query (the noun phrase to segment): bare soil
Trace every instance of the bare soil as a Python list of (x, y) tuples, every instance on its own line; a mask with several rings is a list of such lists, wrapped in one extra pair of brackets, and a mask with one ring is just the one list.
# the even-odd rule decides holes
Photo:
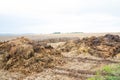
[[(97, 57), (93, 55), (93, 56), (87, 53), (80, 54), (76, 53), (76, 50), (71, 50), (73, 51), (65, 52), (61, 52), (62, 57), (59, 60), (59, 65), (55, 65), (54, 67), (46, 68), (44, 68), (42, 72), (34, 73), (32, 73), (28, 75), (24, 74), (20, 72), (12, 71), (12, 72), (7, 70), (1, 69), (0, 72), (0, 80), (86, 80), (91, 77), (96, 75), (98, 70), (101, 70), (102, 67), (106, 65), (116, 64), (120, 63), (120, 59), (117, 55), (118, 59), (115, 58), (117, 57), (109, 58)], [(79, 38), (91, 36), (100, 36), (106, 33), (98, 34), (84, 34), (82, 33), (81, 35), (75, 34), (58, 34), (46, 35), (40, 37), (39, 35), (34, 36), (28, 36), (27, 34), (27, 37), (32, 38), (34, 40), (42, 40), (52, 38), (71, 37), (79, 37)], [(47, 44), (52, 46), (55, 50), (56, 49), (60, 46), (62, 46), (67, 42), (59, 42), (59, 39), (58, 42), (52, 43), (47, 43)], [(5, 38), (0, 40), (6, 40), (16, 38), (14, 37), (9, 38), (3, 37)], [(110, 75), (115, 76), (114, 74), (100, 73), (103, 75)], [(116, 34), (120, 34), (118, 33), (113, 33)], [(40, 38), (42, 37), (42, 39)]]
[[(112, 64), (116, 64), (120, 63), (120, 60), (112, 59), (108, 59), (100, 58), (93, 56), (92, 56), (88, 54), (76, 54), (73, 50), (72, 52), (62, 53), (63, 56), (62, 61), (65, 61), (66, 63), (62, 65), (62, 64), (58, 66), (56, 66), (52, 68), (47, 68), (42, 71), (43, 72), (38, 73), (34, 73), (30, 75), (27, 76), (21, 73), (14, 72), (10, 72), (2, 70), (0, 72), (1, 79), (0, 80), (86, 80), (88, 78), (96, 75), (96, 71), (101, 69), (103, 66)], [(112, 74), (107, 74), (103, 73), (103, 75), (110, 75)], [(58, 43), (52, 43), (52, 45), (54, 44), (58, 45)]]
[[(102, 59), (104, 58), (99, 58), (89, 55), (82, 54), (78, 55), (73, 52), (68, 52), (70, 53), (63, 53), (64, 57), (63, 58), (64, 61), (66, 61), (66, 64), (61, 66), (57, 66), (53, 68), (45, 69), (43, 72), (36, 74), (28, 76), (25, 78), (23, 79), (26, 80), (86, 80), (86, 79), (96, 75), (96, 71), (101, 69), (103, 66), (107, 65), (120, 63), (120, 60), (106, 59), (108, 60)], [(103, 73), (103, 75), (111, 75), (113, 74), (109, 74)]]

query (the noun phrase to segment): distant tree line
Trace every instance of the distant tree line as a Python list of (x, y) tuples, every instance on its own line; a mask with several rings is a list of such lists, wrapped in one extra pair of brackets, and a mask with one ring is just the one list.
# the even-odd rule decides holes
[(52, 34), (61, 34), (61, 32), (55, 32)]

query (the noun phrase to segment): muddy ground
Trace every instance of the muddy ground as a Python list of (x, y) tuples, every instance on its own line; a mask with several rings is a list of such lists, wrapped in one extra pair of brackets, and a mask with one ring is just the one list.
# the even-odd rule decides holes
[[(60, 60), (58, 65), (55, 65), (49, 68), (50, 67), (45, 68), (40, 72), (27, 74), (20, 72), (15, 71), (11, 71), (3, 69), (0, 70), (0, 80), (86, 80), (91, 77), (96, 75), (96, 71), (100, 70), (103, 66), (108, 65), (116, 64), (120, 63), (120, 57), (118, 56), (103, 58), (105, 57), (100, 57), (96, 56), (86, 53), (81, 54), (80, 52), (79, 54), (75, 51), (77, 50), (72, 50), (68, 51), (62, 51), (60, 55), (59, 53), (60, 57), (62, 55), (59, 60)], [(46, 39), (45, 44), (43, 40), (41, 46), (42, 44), (42, 46), (47, 44), (48, 45), (52, 46), (55, 50), (59, 49), (57, 48), (61, 46), (63, 47), (66, 43), (67, 41), (71, 39), (76, 39), (76, 40), (80, 37), (74, 38), (69, 38), (67, 37), (66, 39), (62, 40), (63, 41), (56, 39), (58, 40), (54, 42), (54, 40), (47, 40)], [(104, 73), (101, 74), (104, 75), (110, 75), (114, 76), (115, 75)], [(40, 43), (42, 41), (38, 42), (36, 43)], [(54, 60), (53, 63), (55, 63)], [(48, 52), (43, 52), (46, 53)], [(38, 41), (38, 39), (36, 40)], [(86, 35), (85, 36), (86, 38)], [(53, 56), (52, 57), (53, 59)], [(56, 61), (57, 63), (57, 60)]]
[[(63, 60), (67, 62), (63, 65), (60, 65), (53, 68), (48, 68), (43, 71), (39, 73), (32, 74), (27, 76), (23, 74), (15, 72), (10, 72), (2, 70), (0, 70), (0, 76), (1, 76), (0, 80), (87, 80), (87, 78), (91, 77), (96, 75), (96, 71), (101, 69), (103, 66), (107, 65), (116, 64), (120, 63), (120, 60), (110, 59), (104, 60), (106, 59), (100, 58), (99, 58), (89, 55), (81, 54), (79, 55), (74, 53), (74, 52), (71, 52), (67, 53), (61, 53), (64, 55)], [(110, 74), (105, 74), (108, 75)]]

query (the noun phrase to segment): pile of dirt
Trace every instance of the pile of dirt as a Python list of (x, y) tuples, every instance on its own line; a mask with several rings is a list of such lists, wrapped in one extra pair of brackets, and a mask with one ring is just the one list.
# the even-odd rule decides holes
[(19, 38), (5, 42), (1, 43), (0, 46), (0, 69), (2, 69), (10, 71), (17, 71), (17, 72), (19, 71), (26, 74), (31, 73), (37, 72), (41, 72), (44, 68), (55, 67), (53, 66), (59, 64), (60, 58), (62, 57), (60, 52), (56, 50), (52, 47), (48, 45), (44, 45), (44, 46), (39, 43), (35, 41), (33, 41), (23, 37), (22, 37), (20, 38)]
[[(63, 52), (69, 52), (75, 50), (79, 49), (78, 48), (78, 47), (77, 43), (81, 43), (79, 41), (81, 40), (71, 40), (67, 41), (64, 45), (60, 46), (62, 45), (58, 46), (58, 50), (59, 49)], [(77, 41), (79, 42), (76, 42)]]
[(77, 53), (88, 53), (95, 56), (100, 57), (106, 58), (109, 57), (113, 57), (120, 53), (120, 37), (117, 35), (105, 34), (107, 35), (97, 37), (93, 36), (88, 38), (89, 37), (85, 38), (84, 38), (80, 40), (74, 40), (66, 42), (63, 46), (60, 46), (57, 48), (63, 51), (67, 52), (75, 50), (77, 50)]
[(0, 42), (1, 45), (3, 42)]

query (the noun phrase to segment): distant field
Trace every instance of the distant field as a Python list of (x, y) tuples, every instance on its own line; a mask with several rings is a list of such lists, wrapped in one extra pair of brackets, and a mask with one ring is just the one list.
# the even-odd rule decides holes
[[(16, 38), (17, 37), (23, 36), (29, 38), (33, 40), (42, 40), (51, 38), (55, 38), (68, 37), (79, 37), (80, 38), (94, 36), (101, 36), (109, 33), (71, 33), (73, 34), (40, 34), (26, 35), (21, 35), (17, 36), (15, 35), (11, 36), (13, 35), (7, 36), (0, 36), (0, 41), (4, 41)], [(120, 35), (120, 33), (110, 33), (111, 34)]]

